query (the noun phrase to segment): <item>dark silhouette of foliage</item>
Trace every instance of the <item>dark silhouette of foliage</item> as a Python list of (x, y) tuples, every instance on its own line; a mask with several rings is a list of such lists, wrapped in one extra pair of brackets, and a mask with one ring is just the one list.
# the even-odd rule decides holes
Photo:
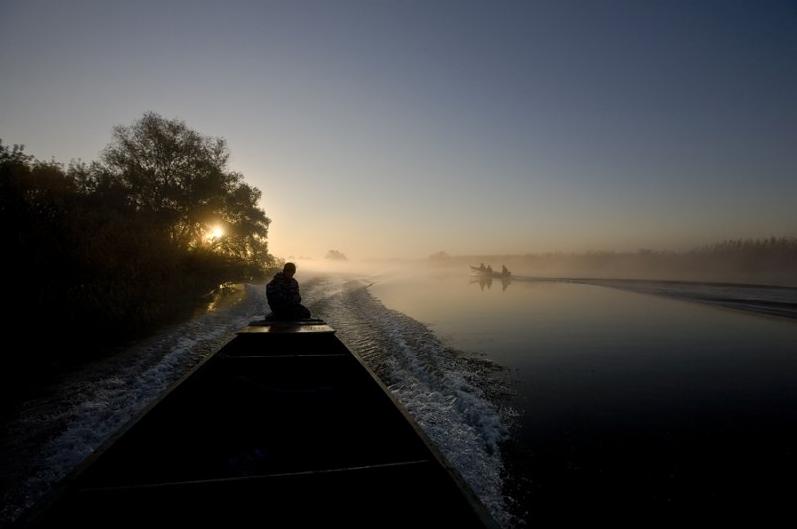
[[(226, 170), (229, 153), (224, 140), (204, 137), (177, 120), (168, 120), (150, 112), (130, 127), (115, 127), (112, 141), (98, 162), (72, 164), (66, 167), (54, 162), (37, 161), (18, 145), (8, 146), (0, 142), (0, 234), (5, 246), (1, 269), (10, 290), (6, 324), (24, 339), (25, 347), (9, 353), (0, 385), (53, 363), (57, 365), (77, 361), (190, 312), (201, 297), (221, 283), (261, 278), (275, 261), (266, 248), (269, 220), (258, 206), (260, 191), (244, 183), (240, 174)], [(214, 226), (224, 231), (222, 236), (209, 236)]]
[(242, 182), (242, 175), (226, 169), (230, 153), (224, 139), (205, 137), (190, 129), (180, 120), (167, 120), (157, 114), (149, 112), (131, 126), (118, 126), (114, 128), (112, 141), (102, 154), (103, 169), (124, 185), (136, 210), (152, 215), (168, 234), (173, 243), (179, 247), (190, 248), (201, 246), (210, 225), (219, 225), (226, 235), (215, 243), (216, 249), (241, 260), (248, 260), (256, 263), (268, 258), (266, 243), (267, 232), (270, 221), (257, 205), (261, 195), (258, 190)]
[(329, 250), (326, 255), (325, 258), (329, 260), (340, 261), (347, 261), (348, 259), (345, 254), (337, 250)]

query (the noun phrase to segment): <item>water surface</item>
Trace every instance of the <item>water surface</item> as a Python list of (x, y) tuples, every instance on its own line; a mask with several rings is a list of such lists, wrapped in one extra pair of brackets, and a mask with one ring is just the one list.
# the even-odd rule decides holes
[(514, 405), (520, 413), (505, 455), (520, 513), (530, 524), (544, 515), (557, 516), (582, 509), (607, 514), (637, 510), (678, 515), (690, 511), (734, 513), (740, 509), (785, 510), (795, 488), (789, 484), (796, 468), (794, 453), (797, 431), (797, 323), (684, 301), (584, 284), (514, 281), (504, 289), (499, 281), (490, 287), (471, 282), (468, 277), (423, 275), (381, 281), (370, 290), (383, 303), (428, 325), (446, 344), (469, 353), (480, 353), (513, 371)]

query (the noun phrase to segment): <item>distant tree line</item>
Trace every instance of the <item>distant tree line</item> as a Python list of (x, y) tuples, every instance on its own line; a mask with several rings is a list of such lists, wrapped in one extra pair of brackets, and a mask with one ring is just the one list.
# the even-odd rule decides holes
[(21, 369), (97, 351), (98, 347), (138, 335), (195, 307), (198, 299), (223, 282), (251, 280), (262, 277), (275, 260), (268, 252), (267, 235), (270, 221), (258, 204), (261, 192), (243, 182), (242, 175), (227, 169), (229, 151), (224, 139), (206, 137), (188, 128), (184, 122), (148, 113), (133, 125), (115, 127), (111, 141), (97, 162), (62, 164), (33, 159), (21, 146), (0, 144), (0, 233), (4, 246), (1, 270), (8, 289), (4, 326), (28, 340), (27, 345), (5, 350), (7, 359)]
[(662, 251), (643, 249), (633, 252), (615, 252), (611, 251), (576, 253), (553, 252), (537, 254), (450, 256), (443, 251), (429, 256), (429, 261), (437, 266), (453, 266), (464, 267), (468, 264), (490, 263), (494, 266), (505, 264), (516, 274), (534, 275), (548, 277), (576, 277), (702, 281), (797, 286), (797, 237), (770, 237), (769, 238), (728, 240), (682, 252)]
[(797, 259), (797, 237), (771, 237), (758, 239), (742, 239), (728, 240), (694, 249), (691, 253), (695, 254), (729, 256), (736, 258), (743, 256), (748, 256), (753, 259), (769, 258), (782, 259)]

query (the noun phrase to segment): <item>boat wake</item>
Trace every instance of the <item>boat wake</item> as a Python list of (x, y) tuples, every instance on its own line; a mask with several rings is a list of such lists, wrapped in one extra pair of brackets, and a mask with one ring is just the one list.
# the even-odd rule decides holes
[(314, 280), (307, 303), (312, 312), (335, 326), (339, 338), (366, 362), (415, 420), (445, 457), (458, 471), (502, 527), (515, 525), (510, 509), (511, 499), (504, 495), (504, 468), (500, 444), (507, 438), (512, 409), (501, 404), (508, 391), (506, 372), (491, 362), (466, 356), (445, 346), (426, 326), (402, 313), (387, 308), (371, 295), (366, 284), (358, 281), (338, 281), (318, 278)]
[[(218, 350), (255, 317), (263, 316), (266, 307), (262, 285), (245, 285), (234, 302), (210, 307), (206, 313), (156, 334), (102, 360), (69, 373), (40, 396), (21, 405), (14, 419), (4, 427), (2, 439), (2, 481), (0, 527), (14, 522), (44, 496), (109, 437), (136, 416), (195, 365)], [(336, 327), (339, 337), (371, 367), (503, 526), (515, 526), (503, 489), (504, 469), (500, 446), (506, 437), (511, 408), (500, 405), (506, 387), (505, 372), (490, 362), (464, 356), (443, 345), (424, 325), (398, 312), (386, 308), (369, 293), (365, 284), (332, 277), (316, 277), (302, 284), (303, 300), (313, 313)]]
[(261, 285), (240, 286), (232, 301), (211, 303), (205, 313), (190, 320), (170, 327), (117, 353), (67, 374), (38, 397), (22, 404), (9, 424), (5, 425), (2, 438), (2, 487), (0, 515), (0, 527), (11, 523), (41, 499), (62, 479), (116, 431), (127, 423), (200, 361), (218, 350), (257, 314), (262, 314), (266, 307)]

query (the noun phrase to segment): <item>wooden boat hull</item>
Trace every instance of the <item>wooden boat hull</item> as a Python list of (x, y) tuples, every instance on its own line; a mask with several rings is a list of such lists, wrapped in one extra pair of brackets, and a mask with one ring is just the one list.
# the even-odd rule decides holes
[(335, 337), (333, 330), (320, 322), (301, 325), (275, 324), (249, 327), (175, 386), (135, 422), (109, 442), (78, 470), (31, 521), (31, 525), (128, 526), (150, 523), (223, 523), (226, 527), (259, 524), (281, 527), (313, 526), (376, 527), (421, 526), (496, 527), (485, 509), (366, 366)]
[(474, 277), (494, 279), (511, 279), (512, 277), (511, 273), (506, 274), (500, 273), (493, 273), (479, 272), (481, 273), (476, 273), (470, 274)]

